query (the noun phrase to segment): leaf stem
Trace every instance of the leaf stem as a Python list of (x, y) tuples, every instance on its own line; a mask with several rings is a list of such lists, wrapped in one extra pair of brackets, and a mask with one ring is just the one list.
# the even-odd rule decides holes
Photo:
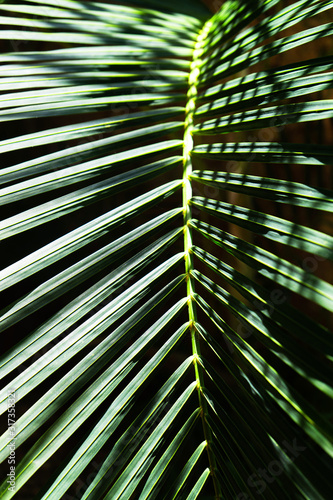
[(192, 195), (192, 187), (190, 177), (192, 170), (192, 165), (191, 152), (193, 148), (193, 140), (194, 114), (196, 105), (197, 89), (202, 63), (201, 57), (203, 53), (204, 41), (211, 27), (211, 20), (205, 23), (199, 34), (194, 48), (189, 77), (189, 89), (187, 95), (187, 99), (184, 136), (183, 161), (183, 200), (184, 234), (185, 266), (187, 286), (187, 294), (189, 321), (189, 327), (191, 338), (193, 358), (198, 395), (203, 430), (206, 443), (210, 470), (213, 480), (216, 500), (222, 498), (220, 485), (215, 474), (216, 466), (215, 457), (211, 447), (212, 438), (211, 431), (206, 419), (207, 411), (207, 405), (204, 393), (204, 384), (203, 369), (200, 362), (200, 352), (199, 337), (196, 328), (197, 316), (195, 299), (194, 298), (195, 289), (194, 284), (194, 279), (192, 275), (193, 265), (192, 240), (192, 230), (189, 224), (192, 217), (191, 201)]

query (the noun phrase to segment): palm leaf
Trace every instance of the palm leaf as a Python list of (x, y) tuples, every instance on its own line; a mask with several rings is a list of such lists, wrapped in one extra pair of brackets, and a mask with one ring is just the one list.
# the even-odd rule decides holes
[[(0, 436), (0, 456), (11, 475), (5, 477), (0, 489), (1, 498), (70, 499), (255, 499), (260, 493), (270, 500), (286, 498), (323, 500), (332, 496), (330, 473), (333, 464), (332, 387), (333, 337), (330, 328), (333, 294), (331, 261), (333, 257), (331, 166), (333, 155), (328, 141), (313, 141), (314, 125), (331, 131), (333, 58), (327, 49), (333, 32), (332, 1), (302, 0), (290, 3), (281, 0), (227, 1), (212, 13), (199, 1), (80, 2), (73, 0), (1, 2), (2, 44), (0, 88), (2, 170), (0, 174), (0, 202), (4, 207), (0, 230), (3, 252), (0, 280), (3, 302), (0, 327), (7, 340), (0, 362), (1, 379), (0, 410), (10, 427)], [(307, 49), (318, 46), (319, 58)]]

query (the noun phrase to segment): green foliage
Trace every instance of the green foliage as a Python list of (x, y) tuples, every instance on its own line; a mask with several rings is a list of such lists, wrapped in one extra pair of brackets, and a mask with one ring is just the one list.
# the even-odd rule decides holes
[[(0, 458), (10, 472), (10, 459), (15, 457), (15, 472), (0, 485), (0, 498), (73, 499), (257, 499), (295, 499), (324, 500), (332, 497), (331, 474), (333, 462), (332, 384), (333, 338), (329, 329), (333, 300), (330, 262), (333, 258), (332, 215), (333, 193), (329, 185), (333, 148), (313, 139), (315, 128), (323, 124), (329, 129), (333, 115), (333, 56), (321, 50), (320, 57), (307, 57), (307, 49), (333, 35), (332, 1), (300, 0), (291, 4), (277, 0), (228, 1), (213, 15), (201, 2), (138, 0), (99, 3), (71, 0), (31, 0), (0, 3), (4, 52), (1, 56), (0, 105), (3, 137), (0, 200), (5, 209), (0, 226), (3, 254), (0, 279), (3, 302), (0, 326), (7, 343), (0, 360), (1, 390), (0, 409), (10, 428), (0, 436)], [(8, 411), (9, 393), (16, 399), (15, 411)]]

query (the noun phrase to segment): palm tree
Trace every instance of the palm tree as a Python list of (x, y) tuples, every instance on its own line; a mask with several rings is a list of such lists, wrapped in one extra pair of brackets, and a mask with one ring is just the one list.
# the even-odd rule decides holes
[(0, 449), (5, 471), (0, 496), (5, 499), (177, 499), (299, 499), (322, 500), (332, 498), (331, 474), (333, 449), (332, 400), (333, 334), (329, 331), (333, 298), (329, 262), (333, 257), (332, 217), (333, 193), (329, 188), (333, 151), (325, 142), (332, 132), (333, 103), (332, 1), (299, 0), (293, 3), (276, 0), (210, 2), (166, 0), (88, 2), (81, 0), (23, 0), (0, 3), (3, 47), (1, 77), (2, 166), (0, 199), (6, 207), (0, 227), (3, 248), (1, 277), (2, 307), (0, 325), (6, 340), (1, 358), (3, 431)]

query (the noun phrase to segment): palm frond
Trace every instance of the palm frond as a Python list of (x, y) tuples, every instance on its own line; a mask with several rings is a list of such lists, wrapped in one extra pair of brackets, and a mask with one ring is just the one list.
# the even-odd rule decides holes
[[(90, 2), (71, 0), (29, 0), (0, 3), (3, 47), (0, 82), (1, 138), (0, 204), (4, 206), (0, 229), (3, 253), (0, 281), (3, 303), (0, 326), (7, 343), (0, 359), (0, 413), (9, 427), (0, 437), (0, 456), (11, 475), (0, 486), (0, 497), (59, 500), (68, 498), (124, 500), (219, 498), (246, 500), (262, 495), (269, 500), (285, 498), (326, 500), (333, 492), (329, 476), (333, 463), (333, 339), (330, 324), (333, 307), (332, 261), (333, 255), (331, 170), (333, 56), (329, 48), (333, 31), (332, 0), (298, 0), (225, 1), (213, 14), (201, 1), (153, 1)], [(327, 130), (326, 138), (314, 140), (316, 127)], [(14, 397), (16, 411), (8, 413), (9, 395)]]

